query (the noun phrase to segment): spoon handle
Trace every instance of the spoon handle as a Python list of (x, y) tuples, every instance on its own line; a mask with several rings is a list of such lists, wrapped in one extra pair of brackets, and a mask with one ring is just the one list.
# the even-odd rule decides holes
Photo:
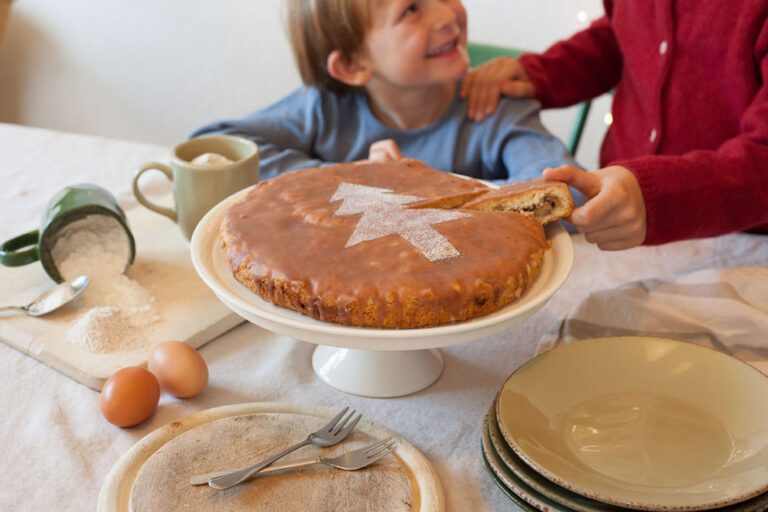
[(15, 311), (23, 313), (27, 313), (27, 311), (24, 307), (14, 306), (7, 306), (3, 307), (0, 307), (0, 312), (11, 311)]

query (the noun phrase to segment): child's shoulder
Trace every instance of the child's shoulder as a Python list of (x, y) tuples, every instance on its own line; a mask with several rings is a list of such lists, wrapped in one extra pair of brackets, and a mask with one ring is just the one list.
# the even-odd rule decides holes
[(315, 86), (301, 85), (301, 86), (289, 93), (284, 99), (291, 99), (295, 101), (300, 101), (312, 104), (325, 102), (326, 100), (335, 98), (335, 94), (331, 92), (325, 91)]
[[(511, 123), (515, 123), (533, 117), (537, 117), (542, 108), (541, 104), (537, 99), (529, 98), (513, 98), (502, 96), (499, 100), (497, 107), (485, 120), (491, 122), (483, 122), (487, 125), (492, 125), (496, 122)], [(469, 102), (457, 94), (455, 101), (458, 103), (457, 112), (466, 117), (468, 110)]]
[(478, 122), (468, 117), (468, 101), (459, 98), (453, 114), (462, 118), (466, 128), (473, 132), (478, 132), (486, 134), (500, 135), (527, 129), (531, 126), (539, 126), (540, 122), (539, 113), (541, 109), (540, 101), (533, 99), (518, 99), (505, 97), (500, 99), (496, 109), (483, 120)]
[(364, 101), (364, 94), (356, 91), (340, 92), (329, 91), (313, 86), (303, 85), (293, 92), (290, 96), (298, 97), (311, 104), (322, 105), (326, 107), (336, 107), (343, 108), (357, 107), (361, 101)]
[(333, 113), (344, 113), (359, 108), (360, 94), (352, 92), (348, 93), (338, 93), (324, 90), (314, 86), (302, 85), (265, 109), (267, 111), (276, 111), (281, 112), (286, 110), (306, 112), (313, 112), (317, 115), (326, 116)]
[(512, 120), (520, 120), (532, 116), (537, 116), (541, 109), (541, 104), (538, 100), (531, 98), (517, 98), (501, 97), (494, 113), (490, 116), (507, 121)]

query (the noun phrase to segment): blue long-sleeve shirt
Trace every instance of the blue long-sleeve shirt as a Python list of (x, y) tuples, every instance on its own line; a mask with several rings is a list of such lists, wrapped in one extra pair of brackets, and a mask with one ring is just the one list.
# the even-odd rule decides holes
[(540, 105), (537, 101), (502, 98), (497, 110), (480, 124), (467, 118), (467, 103), (457, 96), (441, 118), (425, 127), (409, 130), (400, 130), (387, 127), (374, 116), (363, 93), (340, 94), (325, 92), (313, 87), (302, 87), (273, 105), (238, 120), (214, 122), (195, 131), (192, 137), (209, 134), (231, 134), (247, 137), (258, 144), (260, 151), (261, 179), (272, 178), (284, 171), (366, 159), (371, 143), (384, 139), (395, 140), (403, 156), (421, 160), (434, 168), (495, 182), (528, 180), (539, 177), (544, 168), (567, 164), (576, 165), (563, 144), (543, 127), (538, 116)]

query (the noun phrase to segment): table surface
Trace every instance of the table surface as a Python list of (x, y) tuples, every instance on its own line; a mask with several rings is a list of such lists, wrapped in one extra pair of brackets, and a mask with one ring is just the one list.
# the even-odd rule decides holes
[[(765, 265), (768, 260), (768, 237), (737, 234), (611, 253), (600, 251), (574, 235), (575, 261), (573, 272), (562, 289), (528, 321), (496, 335), (443, 349), (446, 370), (436, 384), (411, 396), (392, 399), (373, 399), (347, 395), (320, 382), (311, 368), (312, 345), (272, 333), (245, 323), (205, 345), (200, 351), (210, 368), (209, 386), (200, 396), (184, 401), (163, 394), (156, 414), (141, 426), (123, 430), (108, 424), (100, 415), (97, 392), (0, 343), (0, 374), (4, 388), (0, 400), (0, 447), (4, 463), (0, 465), (0, 510), (94, 510), (97, 496), (109, 468), (139, 439), (166, 423), (207, 408), (249, 402), (288, 402), (337, 408), (348, 404), (409, 440), (429, 458), (442, 481), (448, 510), (518, 510), (487, 476), (480, 454), (480, 433), (484, 414), (508, 375), (534, 355), (538, 338), (592, 291), (639, 279), (670, 277), (704, 268)], [(58, 189), (76, 182), (96, 183), (114, 192), (126, 208), (138, 207), (128, 193), (134, 171), (144, 161), (167, 159), (169, 148), (4, 124), (0, 124), (0, 205), (0, 241), (36, 227), (46, 203)], [(149, 185), (162, 193), (164, 184), (154, 181)]]

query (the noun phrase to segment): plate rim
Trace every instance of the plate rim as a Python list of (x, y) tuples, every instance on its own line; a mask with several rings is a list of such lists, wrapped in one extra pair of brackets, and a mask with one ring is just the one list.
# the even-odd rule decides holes
[(635, 342), (645, 340), (652, 340), (685, 345), (686, 349), (708, 351), (716, 355), (738, 363), (744, 366), (744, 371), (751, 371), (768, 380), (768, 376), (742, 360), (713, 348), (697, 344), (689, 341), (657, 336), (610, 336), (585, 339), (561, 345), (537, 355), (516, 369), (505, 380), (499, 392), (496, 402), (496, 411), (499, 428), (506, 443), (520, 459), (540, 474), (557, 485), (593, 500), (615, 505), (620, 507), (651, 511), (672, 512), (697, 511), (701, 510), (720, 509), (739, 505), (768, 493), (768, 481), (761, 486), (728, 499), (710, 500), (705, 502), (701, 501), (695, 504), (665, 505), (657, 502), (645, 503), (634, 501), (628, 501), (605, 495), (576, 485), (564, 478), (554, 474), (539, 464), (516, 443), (504, 424), (500, 415), (502, 393), (510, 380), (516, 377), (524, 368), (536, 363), (539, 359), (556, 350), (571, 350), (575, 347), (585, 343), (609, 343), (619, 340)]
[[(130, 492), (142, 466), (153, 454), (168, 442), (186, 432), (204, 424), (226, 418), (250, 414), (271, 413), (297, 414), (331, 419), (339, 410), (325, 407), (282, 402), (250, 402), (239, 404), (227, 405), (206, 409), (172, 421), (156, 429), (138, 441), (113, 464), (101, 486), (97, 500), (97, 512), (128, 512), (130, 501)], [(374, 421), (363, 418), (356, 429), (375, 438), (383, 439), (394, 436), (398, 437), (398, 443), (393, 453), (397, 456), (401, 464), (413, 477), (420, 494), (420, 508), (417, 512), (443, 512), (445, 508), (444, 492), (437, 473), (428, 458), (404, 437)], [(420, 472), (415, 468), (424, 468)]]
[[(713, 511), (722, 512), (759, 512), (765, 509), (768, 504), (768, 491), (751, 499), (746, 501), (730, 505), (722, 508), (712, 509)], [(599, 502), (590, 498), (582, 496), (582, 498), (594, 501), (598, 504), (608, 507), (614, 507), (616, 512), (620, 511), (631, 510), (608, 503)], [(503, 457), (496, 448), (496, 443), (493, 442), (493, 435), (489, 432), (491, 440), (491, 445), (494, 449), (494, 453), (499, 454), (499, 458), (504, 462)], [(572, 492), (567, 489), (559, 486), (555, 482), (550, 482), (554, 488)], [(534, 487), (529, 484), (532, 489), (538, 493), (548, 497), (554, 501), (558, 501), (544, 493), (540, 492)], [(494, 410), (493, 417), (495, 417), (495, 400), (492, 406)], [(510, 471), (516, 475), (518, 474), (510, 468)], [(562, 503), (561, 504), (567, 507), (570, 505)], [(503, 438), (498, 441), (504, 442)], [(523, 478), (519, 478), (522, 480), (527, 484)], [(521, 463), (526, 463), (521, 459)], [(531, 471), (536, 471), (532, 467)], [(579, 493), (572, 493), (577, 495)], [(506, 444), (505, 445), (512, 451)]]
[[(527, 465), (505, 442), (500, 430), (496, 412), (497, 395), (489, 411), (487, 425), (491, 446), (498, 457), (506, 468), (535, 492), (573, 510), (583, 512), (624, 512), (626, 508), (616, 506), (612, 504), (601, 502), (574, 492), (555, 483), (536, 471), (533, 467)], [(503, 444), (502, 448), (511, 453), (506, 455), (518, 458), (521, 465), (528, 467), (530, 471), (539, 475), (549, 486), (538, 482), (531, 484), (528, 480), (529, 476), (521, 476), (519, 472), (511, 467), (499, 449), (498, 443), (494, 439), (494, 429), (498, 431), (499, 437), (498, 441)], [(590, 503), (574, 503), (572, 497), (562, 495), (561, 491), (574, 495), (575, 499), (594, 501), (595, 507)], [(552, 495), (540, 490), (539, 486), (546, 488)]]
[(539, 510), (528, 503), (505, 486), (504, 484), (493, 471), (486, 455), (481, 448), (481, 458), (488, 473), (491, 478), (496, 485), (502, 492), (506, 496), (516, 505), (526, 512), (535, 512)]
[(489, 432), (489, 417), (486, 413), (482, 426), (481, 443), (481, 451), (486, 463), (491, 471), (501, 483), (505, 484), (508, 490), (533, 507), (540, 510), (545, 510), (553, 512), (571, 512), (570, 508), (547, 497), (537, 492), (520, 479), (515, 476), (511, 477), (519, 481), (518, 486), (522, 488), (515, 491), (506, 482), (504, 478), (509, 475), (498, 475), (504, 472), (499, 468), (495, 468), (493, 464), (504, 465), (499, 459), (498, 454), (494, 451)]
[[(335, 345), (347, 348), (365, 348), (354, 342), (360, 339), (400, 342), (396, 348), (382, 347), (377, 350), (394, 350), (432, 348), (451, 344), (450, 339), (458, 339), (457, 343), (468, 339), (459, 337), (470, 332), (486, 330), (524, 320), (537, 311), (563, 286), (572, 271), (574, 262), (574, 249), (571, 237), (559, 222), (549, 224), (546, 228), (551, 247), (545, 253), (544, 257), (552, 269), (549, 281), (542, 284), (543, 288), (527, 302), (522, 301), (530, 290), (516, 301), (494, 312), (462, 322), (415, 329), (386, 329), (371, 327), (355, 327), (320, 321), (291, 310), (277, 306), (265, 301), (249, 290), (247, 301), (230, 293), (227, 289), (229, 285), (222, 282), (214, 268), (215, 251), (221, 251), (219, 228), (227, 209), (247, 195), (253, 189), (253, 185), (236, 193), (222, 201), (210, 210), (197, 225), (190, 242), (190, 249), (193, 266), (200, 277), (223, 302), (234, 304), (244, 311), (264, 320), (269, 324), (278, 324), (292, 330), (314, 332), (326, 337), (333, 336), (346, 341)], [(449, 338), (448, 342), (430, 345), (429, 340), (435, 338)], [(408, 340), (408, 349), (403, 344), (403, 340)], [(243, 285), (234, 281), (239, 286), (247, 290)]]

